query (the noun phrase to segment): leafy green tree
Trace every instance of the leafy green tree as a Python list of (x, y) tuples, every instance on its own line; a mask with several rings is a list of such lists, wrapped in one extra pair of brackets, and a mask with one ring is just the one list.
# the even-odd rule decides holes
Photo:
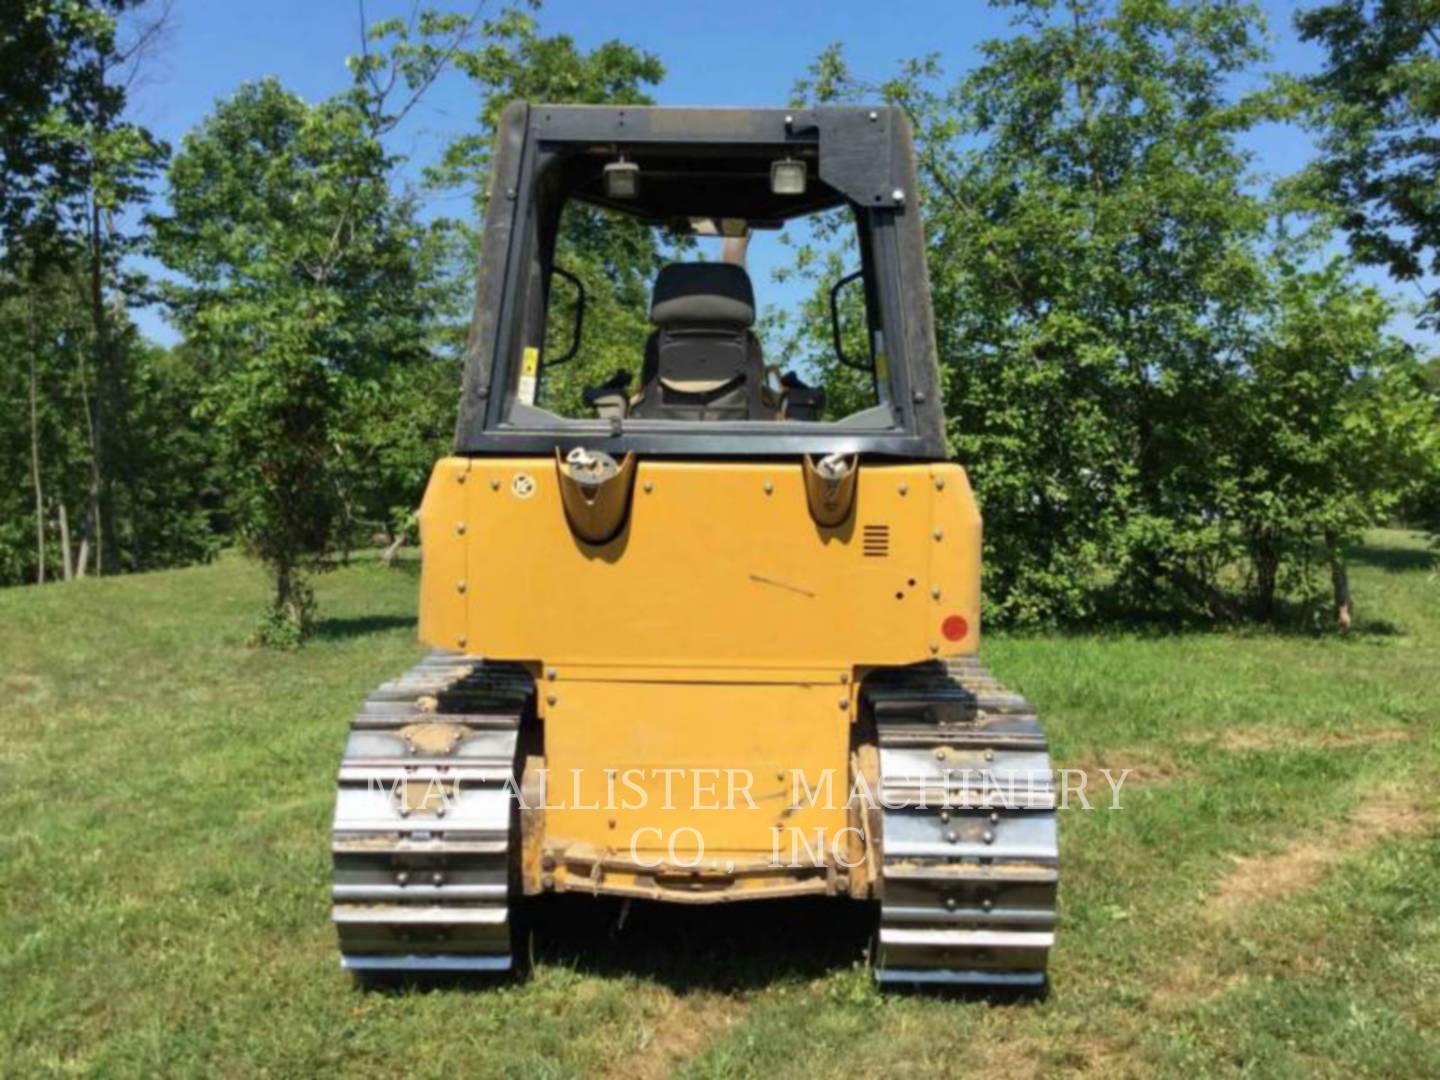
[[(167, 150), (144, 128), (125, 119), (126, 87), (157, 41), (164, 18), (131, 21), (122, 35), (119, 19), (139, 6), (131, 0), (23, 0), (0, 13), (0, 293), (19, 298), (24, 312), (16, 314), (27, 377), (26, 410), (12, 414), (11, 423), (26, 418), (36, 547), (31, 564), (42, 581), (50, 562), (46, 549), (47, 505), (81, 510), (73, 519), (83, 537), (72, 563), (69, 545), (63, 546), (65, 576), (83, 576), (92, 563), (96, 573), (125, 561), (111, 534), (121, 527), (134, 536), (137, 522), (116, 520), (115, 485), (133, 482), (131, 459), (115, 451), (123, 438), (128, 373), (133, 366), (125, 308), (135, 292), (135, 279), (121, 272), (121, 260), (133, 240), (119, 226), (123, 209), (145, 202), (147, 184)], [(88, 491), (82, 504), (48, 498), (43, 479), (60, 461), (69, 464), (66, 442), (41, 437), (54, 404), (38, 398), (39, 387), (53, 385), (57, 351), (48, 348), (47, 328), (69, 320), (75, 295), (83, 295), (90, 326), (83, 332), (70, 325), (63, 354), (72, 355), (76, 341), (84, 341), (86, 354), (73, 361), (83, 410), (66, 418), (87, 440)]]
[[(1436, 452), (1428, 461), (1421, 475), (1406, 493), (1398, 510), (1398, 515), (1402, 521), (1426, 529), (1435, 536), (1436, 543), (1440, 545), (1440, 452)], [(1440, 433), (1440, 358), (1432, 355), (1423, 366), (1421, 377), (1435, 406), (1431, 431)]]
[(351, 434), (344, 421), (355, 398), (373, 395), (391, 368), (425, 363), (426, 316), (416, 275), (425, 236), (409, 204), (390, 192), (391, 167), (364, 98), (345, 96), (312, 106), (271, 80), (243, 87), (186, 138), (170, 169), (170, 214), (154, 219), (156, 252), (185, 281), (165, 288), (173, 312), (190, 348), (204, 357), (215, 375), (200, 404), (220, 437), (232, 518), (245, 544), (271, 569), (275, 594), (260, 637), (288, 644), (304, 637), (314, 617), (313, 591), (307, 581), (342, 541), (348, 521), (342, 459)]
[[(585, 51), (568, 34), (544, 35), (529, 12), (513, 8), (488, 24), (482, 45), (459, 54), (455, 64), (475, 84), (481, 103), (475, 131), (452, 142), (428, 173), (431, 186), (470, 190), (475, 205), (475, 223), (456, 223), (470, 234), (476, 251), (489, 193), (489, 160), (496, 124), (504, 105), (513, 100), (575, 104), (647, 104), (653, 101), (648, 91), (665, 76), (659, 57), (614, 39)], [(583, 339), (576, 358), (545, 373), (541, 404), (564, 413), (581, 415), (580, 395), (582, 388), (605, 380), (619, 368), (635, 369), (640, 347), (650, 329), (647, 316), (650, 285), (671, 249), (652, 228), (622, 215), (573, 204), (566, 209), (556, 247), (556, 263), (580, 279), (586, 295)], [(568, 284), (559, 284), (551, 301), (546, 354), (559, 356), (569, 345), (574, 316), (574, 289)], [(461, 288), (468, 299), (474, 268), (470, 263), (461, 276)]]
[(184, 346), (164, 349), (143, 339), (137, 327), (127, 322), (120, 332), (120, 349), (126, 359), (126, 411), (118, 420), (117, 456), (125, 460), (125, 469), (118, 475), (114, 495), (118, 571), (137, 572), (211, 560), (217, 554), (225, 537), (224, 480), (216, 460), (214, 433), (194, 409), (207, 390), (208, 372), (190, 356)]
[[(129, 479), (127, 458), (112, 451), (119, 435), (118, 421), (127, 412), (122, 336), (126, 321), (120, 317), (139, 285), (135, 275), (124, 272), (122, 259), (137, 248), (140, 237), (122, 230), (119, 215), (125, 208), (144, 205), (149, 197), (148, 182), (155, 176), (170, 151), (147, 130), (123, 119), (124, 95), (102, 92), (81, 122), (62, 125), (65, 136), (75, 145), (87, 180), (80, 233), (90, 321), (95, 387), (88, 403), (87, 429), (90, 442), (91, 479), (87, 529), (93, 533), (96, 571), (104, 574), (106, 543), (116, 525), (113, 487), (117, 479)], [(110, 39), (96, 43), (96, 65), (102, 70), (102, 89), (109, 91), (112, 74), (130, 61)]]
[[(1185, 4), (1034, 0), (1014, 4), (1016, 34), (983, 45), (981, 64), (949, 90), (933, 57), (911, 61), (889, 83), (867, 84), (853, 76), (838, 46), (823, 53), (796, 90), (803, 99), (887, 98), (905, 107), (915, 123), (951, 446), (971, 472), (986, 517), (988, 613), (995, 620), (1024, 623), (1087, 618), (1115, 608), (1277, 618), (1281, 597), (1318, 598), (1317, 570), (1328, 570), (1340, 624), (1352, 618), (1343, 547), (1421, 485), (1434, 456), (1434, 406), (1412, 352), (1383, 332), (1390, 308), (1349, 280), (1344, 263), (1313, 273), (1294, 269), (1321, 248), (1324, 223), (1293, 236), (1281, 224), (1290, 205), (1256, 192), (1239, 138), (1259, 121), (1285, 118), (1293, 106), (1280, 87), (1236, 93), (1235, 86), (1264, 59), (1264, 28), (1255, 9), (1218, 0)], [(833, 393), (845, 373), (825, 372)]]
[[(1428, 481), (1431, 464), (1440, 458), (1440, 425), (1436, 424), (1437, 398), (1412, 347), (1386, 332), (1394, 309), (1375, 291), (1354, 284), (1344, 263), (1337, 261), (1316, 272), (1279, 265), (1263, 334), (1248, 355), (1244, 377), (1231, 380), (1225, 397), (1227, 424), (1215, 430), (1214, 453), (1226, 464), (1224, 497), (1218, 501), (1225, 521), (1234, 523), (1245, 548), (1250, 598), (1260, 616), (1273, 617), (1281, 592), (1314, 602), (1327, 591), (1333, 599), (1333, 616), (1342, 630), (1352, 625), (1353, 606), (1344, 559), (1345, 546), (1359, 540), (1363, 529), (1383, 523), (1404, 500)], [(1330, 589), (1319, 590), (1313, 572), (1326, 570)]]
[(136, 0), (15, 0), (0, 11), (0, 229), (6, 256), (11, 259), (23, 249), (32, 256), (44, 242), (66, 232), (67, 217), (83, 212), (81, 204), (90, 185), (90, 166), (77, 133), (118, 116), (125, 103), (124, 89), (108, 77), (121, 50), (116, 41), (116, 17), (138, 5)]
[[(1302, 39), (1319, 43), (1327, 51), (1324, 69), (1307, 82), (1313, 92), (1311, 119), (1320, 134), (1319, 157), (1305, 173), (1306, 188), (1333, 207), (1350, 238), (1353, 255), (1363, 263), (1385, 266), (1396, 279), (1422, 285), (1426, 275), (1440, 275), (1440, 6), (1432, 0), (1337, 0), (1301, 12), (1295, 20)], [(1430, 288), (1425, 296), (1426, 318), (1433, 325), (1440, 317), (1440, 289)]]
[[(481, 94), (475, 131), (453, 140), (427, 172), (432, 185), (439, 188), (464, 187), (472, 193), (478, 216), (483, 218), (488, 193), (489, 165), (495, 129), (504, 106), (513, 100), (575, 104), (652, 104), (647, 88), (658, 84), (666, 72), (658, 56), (613, 39), (587, 51), (578, 47), (571, 36), (541, 34), (536, 18), (523, 8), (511, 7), (495, 19), (482, 23), (479, 43), (456, 54), (455, 63)], [(539, 9), (539, 3), (531, 3), (530, 10)]]
[(0, 500), (4, 500), (0, 516), (0, 584), (70, 578), (89, 566), (88, 547), (71, 544), (71, 524), (78, 538), (89, 478), (89, 447), (85, 435), (89, 328), (74, 277), (53, 268), (42, 276), (13, 283), (9, 295), (0, 301), (0, 338), (6, 353), (21, 361), (0, 366)]
[[(91, 540), (82, 525), (90, 492), (92, 448), (86, 422), (95, 388), (87, 277), (81, 271), (53, 269), (32, 286), (36, 295), (18, 293), (0, 300), (0, 348), (22, 361), (0, 368), (0, 585), (83, 577), (91, 563)], [(207, 559), (217, 545), (211, 439), (191, 413), (203, 383), (203, 373), (191, 364), (143, 341), (130, 320), (113, 316), (115, 328), (112, 359), (123, 411), (112, 414), (112, 455), (124, 466), (115, 470), (110, 491), (114, 526), (110, 539), (111, 571), (144, 570)]]
[[(400, 157), (387, 149), (387, 139), (443, 71), (457, 67), (483, 87), (483, 123), (492, 124), (502, 101), (518, 94), (574, 99), (577, 94), (617, 93), (658, 65), (617, 44), (584, 54), (567, 38), (542, 38), (527, 14), (510, 9), (490, 21), (420, 10), (410, 21), (388, 20), (366, 27), (350, 91), (311, 106), (271, 81), (244, 87), (188, 137), (170, 169), (171, 213), (155, 220), (156, 252), (183, 281), (165, 289), (170, 307), (192, 348), (216, 374), (201, 403), (224, 448), (230, 514), (245, 543), (271, 570), (276, 589), (261, 637), (286, 643), (303, 638), (315, 616), (309, 577), (360, 532), (403, 530), (453, 421), (458, 382), (458, 311), (468, 312), (475, 232), (445, 217), (421, 223), (415, 197), (397, 192)], [(430, 174), (435, 185), (462, 183), (484, 192), (488, 128), (451, 148)]]
[(1248, 160), (1236, 137), (1274, 109), (1271, 97), (1230, 94), (1233, 79), (1263, 58), (1261, 25), (1253, 10), (1225, 2), (1118, 4), (1072, 0), (1016, 4), (1016, 34), (983, 44), (980, 64), (952, 90), (937, 89), (934, 60), (913, 61), (890, 83), (870, 88), (852, 78), (837, 50), (822, 57), (802, 91), (818, 97), (880, 93), (908, 109), (917, 127), (932, 279), (953, 449), (972, 474), (987, 521), (987, 595), (993, 617), (1018, 623), (1082, 617), (1094, 612), (1103, 586), (1150, 605), (1162, 588), (1223, 615), (1231, 608), (1213, 583), (1234, 550), (1210, 514), (1215, 477), (1204, 436), (1219, 419), (1219, 392), (1248, 342), (1250, 301), (1264, 282), (1256, 248), (1265, 235), (1267, 207), (1245, 187)]

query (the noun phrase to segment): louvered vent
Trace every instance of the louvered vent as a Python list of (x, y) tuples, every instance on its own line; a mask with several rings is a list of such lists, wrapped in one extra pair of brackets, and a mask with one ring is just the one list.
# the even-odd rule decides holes
[(865, 525), (862, 529), (862, 549), (864, 557), (887, 557), (889, 553), (889, 525), (878, 525)]

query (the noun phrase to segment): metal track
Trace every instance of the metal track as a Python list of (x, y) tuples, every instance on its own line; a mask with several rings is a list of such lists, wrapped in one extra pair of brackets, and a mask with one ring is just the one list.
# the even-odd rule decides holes
[(515, 765), (520, 725), (533, 693), (533, 681), (524, 669), (436, 651), (397, 679), (377, 687), (353, 719), (339, 773), (332, 845), (333, 868), (332, 911), (344, 967), (363, 972), (506, 971), (512, 967), (510, 897), (515, 894), (513, 875)]
[(874, 971), (880, 983), (964, 985), (1043, 989), (1048, 952), (1054, 940), (1058, 855), (1053, 776), (1043, 731), (1030, 704), (995, 680), (974, 657), (881, 672), (866, 681), (864, 695), (874, 720), (879, 744), (882, 866), (881, 919)]

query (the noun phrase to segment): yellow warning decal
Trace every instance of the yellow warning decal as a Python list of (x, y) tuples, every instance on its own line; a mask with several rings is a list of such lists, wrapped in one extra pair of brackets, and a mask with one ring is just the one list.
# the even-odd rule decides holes
[(517, 398), (526, 405), (534, 405), (536, 396), (538, 382), (539, 360), (539, 349), (534, 346), (523, 349), (521, 371), (517, 391)]

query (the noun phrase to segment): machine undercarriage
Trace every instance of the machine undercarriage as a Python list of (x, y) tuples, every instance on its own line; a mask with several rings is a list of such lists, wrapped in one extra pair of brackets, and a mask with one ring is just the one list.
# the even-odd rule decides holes
[[(1045, 739), (1032, 708), (970, 657), (875, 672), (861, 685), (859, 734), (844, 792), (859, 844), (840, 851), (804, 846), (805, 860), (794, 864), (795, 844), (779, 844), (738, 870), (696, 860), (626, 859), (624, 850), (577, 852), (546, 837), (543, 745), (534, 726), (534, 681), (525, 668), (437, 652), (370, 695), (352, 723), (341, 771), (333, 839), (334, 913), (345, 967), (362, 972), (509, 971), (514, 965), (513, 913), (527, 895), (563, 890), (701, 904), (823, 894), (878, 902), (879, 928), (871, 966), (880, 982), (1042, 988), (1054, 929), (1058, 868), (1054, 791)], [(794, 788), (813, 797), (819, 778), (798, 777)]]

